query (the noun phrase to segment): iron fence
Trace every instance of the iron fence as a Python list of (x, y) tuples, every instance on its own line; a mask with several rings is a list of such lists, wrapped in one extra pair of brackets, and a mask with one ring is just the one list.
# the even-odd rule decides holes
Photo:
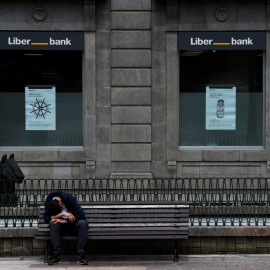
[(212, 225), (217, 226), (224, 226), (261, 225), (265, 226), (270, 224), (269, 214), (270, 214), (269, 206), (270, 200), (269, 192), (270, 184), (270, 179), (262, 178), (193, 178), (184, 179), (179, 179), (27, 179), (20, 183), (9, 180), (0, 180), (0, 227), (19, 226), (23, 227), (28, 226), (32, 227), (37, 225), (39, 207), (45, 200), (48, 194), (53, 191), (62, 191), (70, 193), (79, 201), (171, 201), (190, 201), (190, 226), (208, 226)]

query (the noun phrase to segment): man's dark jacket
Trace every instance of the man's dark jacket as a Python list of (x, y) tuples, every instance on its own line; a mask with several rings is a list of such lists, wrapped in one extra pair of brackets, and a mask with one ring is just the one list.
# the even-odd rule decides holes
[(86, 220), (84, 211), (78, 203), (76, 199), (70, 194), (63, 192), (54, 192), (49, 194), (44, 204), (45, 208), (45, 211), (43, 216), (44, 220), (46, 223), (50, 223), (51, 219), (51, 217), (48, 212), (47, 210), (47, 206), (48, 202), (52, 200), (55, 196), (59, 196), (66, 207), (68, 212), (72, 213), (73, 214), (75, 218), (75, 222), (76, 222), (82, 219)]

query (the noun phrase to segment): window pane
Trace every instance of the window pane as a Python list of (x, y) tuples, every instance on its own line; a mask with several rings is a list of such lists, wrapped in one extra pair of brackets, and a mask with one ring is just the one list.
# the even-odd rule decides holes
[[(82, 53), (74, 51), (44, 51), (32, 53), (24, 51), (0, 51), (0, 111), (1, 123), (0, 146), (82, 146)], [(34, 130), (25, 130), (25, 86), (30, 86), (33, 85), (52, 85), (56, 87), (56, 130), (47, 131), (43, 130), (38, 131)]]
[[(179, 96), (180, 146), (262, 146), (263, 118), (263, 51), (180, 51), (180, 92)], [(206, 85), (234, 85), (236, 88), (236, 130), (206, 130), (205, 126), (206, 110), (205, 106), (206, 102)]]

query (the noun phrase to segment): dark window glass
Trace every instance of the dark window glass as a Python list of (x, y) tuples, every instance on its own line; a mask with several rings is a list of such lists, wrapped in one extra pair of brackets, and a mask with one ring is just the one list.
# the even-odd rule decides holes
[[(20, 51), (0, 51), (0, 111), (1, 123), (0, 146), (82, 146), (82, 52), (72, 51), (42, 51), (38, 52)], [(32, 85), (53, 85), (56, 89), (56, 130), (25, 130), (25, 87)]]
[[(180, 82), (179, 105), (179, 140), (180, 146), (262, 146), (263, 122), (263, 51), (220, 51), (180, 51)], [(221, 86), (232, 85), (236, 87), (236, 128), (233, 130), (206, 130), (206, 87), (210, 85)]]

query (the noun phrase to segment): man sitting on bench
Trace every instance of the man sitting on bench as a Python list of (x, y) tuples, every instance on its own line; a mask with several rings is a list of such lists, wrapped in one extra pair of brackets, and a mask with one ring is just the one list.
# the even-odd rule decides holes
[(78, 203), (76, 199), (70, 194), (63, 192), (54, 192), (49, 194), (45, 202), (45, 211), (43, 217), (45, 222), (49, 224), (50, 228), (51, 241), (53, 249), (53, 255), (50, 259), (48, 263), (49, 265), (53, 265), (61, 263), (61, 235), (68, 233), (71, 234), (77, 234), (78, 240), (77, 252), (78, 256), (77, 263), (83, 265), (87, 265), (88, 262), (84, 255), (84, 248), (86, 244), (87, 239), (88, 225), (86, 220), (84, 211)]

